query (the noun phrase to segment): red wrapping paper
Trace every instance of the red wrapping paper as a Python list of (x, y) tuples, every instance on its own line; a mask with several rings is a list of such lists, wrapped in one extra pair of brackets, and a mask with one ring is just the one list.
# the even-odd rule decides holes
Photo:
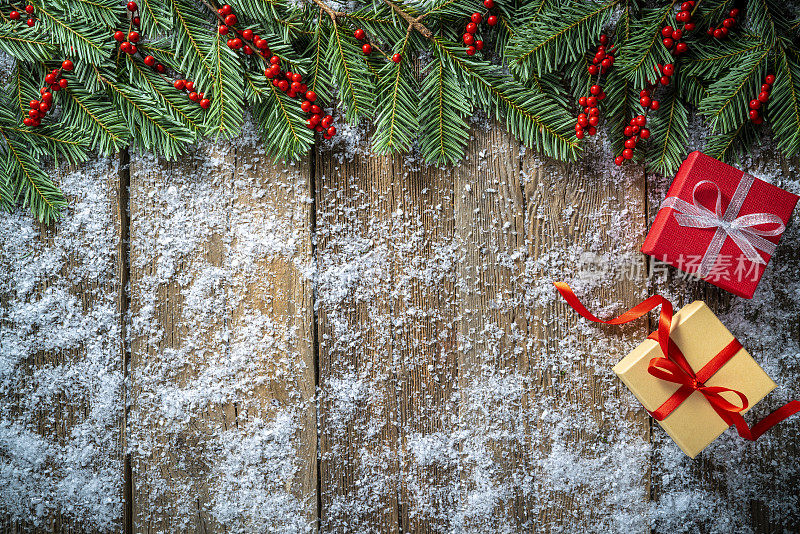
[[(693, 228), (679, 225), (672, 208), (667, 207), (659, 210), (642, 247), (642, 252), (686, 272), (693, 272), (708, 248), (716, 230), (712, 228)], [(666, 196), (677, 197), (689, 203), (693, 203), (693, 192), (696, 184), (703, 180), (712, 181), (720, 188), (723, 213), (727, 207), (744, 173), (696, 150), (688, 156), (681, 166)], [(758, 252), (766, 263), (760, 264), (749, 261), (734, 241), (729, 238), (724, 241), (713, 270), (703, 279), (738, 296), (752, 298), (771, 256), (762, 250)], [(769, 213), (778, 216), (786, 226), (799, 197), (780, 188), (756, 178), (739, 211), (739, 216), (757, 213)], [(717, 193), (712, 187), (698, 189), (697, 198), (705, 207), (713, 210), (717, 200)], [(764, 237), (777, 245), (781, 235)]]

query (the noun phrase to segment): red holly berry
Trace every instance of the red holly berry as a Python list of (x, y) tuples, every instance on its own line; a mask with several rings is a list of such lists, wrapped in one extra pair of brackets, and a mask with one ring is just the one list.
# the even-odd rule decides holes
[(140, 26), (140, 17), (136, 16), (132, 18), (132, 24), (137, 27)]
[(624, 157), (620, 155), (615, 158), (614, 162), (617, 166), (621, 166), (624, 162), (625, 161)]
[(589, 96), (586, 101), (586, 105), (590, 107), (595, 107), (597, 104), (598, 99), (594, 96)]
[(735, 26), (736, 22), (737, 21), (733, 18), (728, 18), (723, 21), (723, 26), (726, 28), (731, 28)]
[(310, 101), (308, 100), (304, 100), (301, 104), (301, 110), (304, 112), (308, 113), (310, 110), (312, 105)]
[(688, 50), (688, 46), (685, 42), (681, 42), (676, 45), (675, 50), (678, 55), (685, 54)]
[(252, 55), (254, 51), (253, 50), (249, 45), (244, 45), (242, 48), (242, 50), (245, 55)]
[(488, 9), (492, 9), (495, 5), (494, 0), (484, 0), (483, 5)]
[(597, 116), (590, 116), (588, 119), (588, 121), (589, 125), (593, 126), (597, 126), (599, 123), (599, 117)]
[(646, 139), (649, 138), (650, 134), (650, 132), (648, 129), (642, 128), (639, 133), (639, 135), (642, 139)]
[(766, 92), (761, 92), (757, 97), (759, 101), (766, 103), (769, 99), (769, 94)]
[(467, 47), (466, 50), (467, 55), (472, 56), (476, 53), (476, 47), (472, 45), (471, 45)]
[(270, 63), (273, 65), (279, 65), (280, 63), (280, 58), (277, 56), (274, 55), (270, 57)]
[(466, 31), (471, 34), (475, 34), (477, 31), (477, 26), (475, 23), (471, 22), (466, 25)]
[(72, 61), (70, 60), (66, 60), (62, 62), (62, 64), (61, 68), (66, 71), (71, 71), (74, 69), (74, 65)]
[(66, 79), (62, 78), (58, 81), (58, 84), (61, 89), (65, 89), (68, 85), (68, 81)]
[(233, 11), (231, 6), (227, 4), (224, 4), (220, 9), (222, 13), (220, 13), (224, 16), (228, 16), (227, 15), (232, 13), (232, 11)]
[(749, 108), (758, 110), (761, 106), (761, 101), (757, 99), (756, 99), (749, 101)]
[(670, 63), (671, 64), (666, 64), (661, 68), (661, 72), (666, 76), (672, 76), (674, 73), (674, 65)]
[(597, 75), (599, 71), (599, 69), (597, 65), (589, 65), (587, 68), (588, 73), (592, 76)]
[(372, 51), (372, 49), (371, 45), (367, 43), (362, 46), (362, 50), (365, 55), (370, 55)]
[(650, 97), (646, 96), (642, 96), (644, 97), (640, 97), (639, 101), (641, 106), (645, 108), (649, 107), (652, 101), (651, 101)]
[(635, 148), (636, 144), (636, 139), (635, 137), (631, 137), (631, 138), (625, 141), (624, 146), (627, 148), (631, 149)]
[(670, 38), (666, 38), (662, 40), (663, 45), (668, 49), (671, 49), (674, 45), (674, 41)]
[(354, 37), (358, 40), (364, 40), (366, 37), (365, 33), (363, 29), (359, 28), (360, 29), (356, 29), (354, 33)]
[(601, 34), (600, 39), (600, 44), (604, 46), (608, 44), (608, 39), (607, 35), (603, 34)]
[(482, 14), (476, 12), (472, 14), (470, 19), (473, 23), (478, 24), (482, 21)]
[(486, 21), (489, 26), (494, 26), (497, 24), (498, 20), (497, 16), (493, 15), (490, 15), (487, 19), (487, 21)]
[(143, 61), (144, 61), (145, 65), (152, 67), (155, 65), (156, 61), (154, 57), (150, 55), (147, 56), (146, 55)]
[(289, 90), (289, 85), (288, 81), (284, 80), (280, 80), (278, 83), (278, 87), (281, 91), (285, 92)]
[(180, 90), (180, 91), (184, 90), (185, 86), (185, 80), (180, 79), (173, 81), (173, 86), (174, 86), (176, 90)]
[(133, 43), (134, 43), (138, 42), (140, 38), (140, 34), (139, 33), (135, 31), (131, 31), (128, 35), (128, 40)]
[(684, 29), (687, 31), (692, 31), (695, 29), (696, 25), (694, 22), (689, 22), (684, 25)]
[(236, 50), (240, 49), (243, 45), (243, 43), (241, 39), (237, 37), (229, 41), (229, 45), (232, 49)]
[(26, 117), (23, 119), (23, 123), (24, 125), (29, 127), (33, 125), (34, 121), (30, 117)]
[(683, 2), (681, 5), (681, 11), (689, 11), (692, 9), (693, 5), (692, 3), (688, 2)]
[(52, 93), (48, 92), (45, 91), (42, 95), (42, 101), (48, 104), (49, 106), (52, 102)]
[(739, 15), (739, 10), (738, 8), (734, 8), (729, 12), (729, 16), (732, 18), (734, 18)]
[(237, 18), (235, 14), (230, 14), (225, 17), (224, 21), (226, 25), (231, 26), (235, 25), (237, 22)]
[(208, 109), (210, 106), (210, 100), (206, 98), (204, 98), (200, 100), (199, 104), (202, 109)]
[(659, 81), (661, 85), (667, 86), (670, 82), (670, 78), (667, 76), (662, 76)]
[(127, 4), (127, 9), (132, 12), (133, 12), (137, 11), (138, 7), (135, 1), (129, 1)]
[(475, 40), (475, 47), (478, 51), (482, 50), (484, 46), (484, 42), (481, 40)]
[(124, 42), (126, 37), (124, 32), (120, 31), (115, 31), (114, 35), (114, 39), (119, 42)]
[(193, 82), (191, 81), (185, 81), (185, 87), (187, 92), (192, 92), (195, 90), (195, 86)]
[(253, 38), (253, 31), (250, 29), (244, 29), (246, 30), (242, 31), (241, 36), (244, 40), (251, 41)]
[(764, 119), (760, 116), (752, 120), (753, 124), (754, 124), (758, 125), (763, 123)]
[(672, 26), (666, 26), (662, 28), (661, 32), (663, 37), (671, 37), (672, 34), (674, 29)]
[(29, 4), (30, 5), (26, 5), (25, 9), (26, 13), (31, 14), (34, 12), (34, 6)]
[(397, 53), (393, 54), (392, 58), (391, 58), (393, 62), (398, 63), (400, 62), (402, 58), (401, 54)]
[(635, 125), (642, 127), (646, 124), (646, 117), (643, 115), (638, 115), (638, 116), (634, 118), (635, 122)]
[(752, 109), (749, 111), (749, 115), (750, 119), (756, 119), (759, 117), (759, 113), (758, 110), (754, 109)]
[(199, 96), (197, 92), (190, 92), (188, 96), (191, 101), (197, 101), (199, 100)]
[(471, 45), (474, 44), (474, 36), (470, 33), (464, 33), (462, 37), (463, 42), (467, 45)]
[(326, 115), (321, 121), (321, 125), (325, 128), (327, 128), (331, 125), (333, 121), (333, 117), (329, 115)]
[(585, 107), (587, 104), (587, 99), (585, 96), (581, 96), (583, 97), (580, 97), (578, 102), (581, 107)]
[(601, 91), (601, 87), (598, 85), (592, 85), (590, 88), (590, 93), (593, 95), (598, 95)]
[(32, 18), (28, 18), (26, 22), (27, 26), (32, 27), (35, 25), (35, 20)]
[(15, 11), (11, 11), (13, 12), (10, 12), (9, 16), (11, 20), (19, 20), (21, 16), (19, 12)]
[(314, 129), (316, 125), (313, 120), (313, 118), (309, 118), (306, 122), (307, 128), (314, 130), (312, 129)]
[(594, 136), (597, 132), (597, 131), (596, 127), (592, 126), (589, 126), (588, 130), (587, 130), (589, 135), (592, 136)]
[(770, 74), (766, 76), (765, 80), (767, 84), (772, 85), (775, 81), (775, 76), (771, 74)]
[(627, 160), (628, 160), (632, 159), (633, 155), (633, 149), (625, 148), (622, 153), (622, 157)]
[(659, 109), (660, 105), (660, 102), (656, 100), (652, 100), (650, 104), (650, 109), (654, 111)]
[(723, 36), (723, 34), (722, 29), (718, 28), (713, 31), (713, 37), (717, 39), (721, 39)]
[(221, 35), (227, 35), (229, 31), (229, 28), (225, 25), (222, 24), (218, 26), (218, 33)]
[(121, 51), (126, 53), (130, 53), (130, 46), (131, 48), (132, 44), (126, 41), (121, 43), (120, 48)]

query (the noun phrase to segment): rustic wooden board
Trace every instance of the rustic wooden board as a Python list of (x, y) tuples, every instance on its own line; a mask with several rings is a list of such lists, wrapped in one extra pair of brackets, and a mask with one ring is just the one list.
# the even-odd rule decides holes
[[(635, 454), (649, 438), (649, 418), (611, 372), (611, 368), (650, 332), (645, 321), (624, 328), (598, 326), (581, 318), (559, 298), (550, 302), (551, 282), (559, 278), (569, 281), (584, 302), (599, 302), (604, 308), (595, 310), (595, 314), (608, 317), (640, 302), (645, 295), (644, 260), (637, 250), (646, 232), (644, 196), (644, 171), (630, 164), (623, 171), (584, 163), (564, 165), (543, 161), (535, 154), (527, 154), (523, 161), (523, 179), (528, 255), (542, 266), (531, 273), (536, 289), (529, 306), (530, 376), (535, 386), (531, 399), (532, 451), (526, 456), (531, 463), (555, 458), (553, 465), (537, 471), (540, 479), (530, 500), (535, 520), (544, 531), (578, 531), (587, 527), (610, 529), (622, 528), (614, 523), (629, 504), (630, 530), (648, 529), (635, 500), (644, 501), (649, 493), (649, 457)], [(614, 482), (600, 474), (605, 470), (626, 471), (601, 459), (610, 449), (609, 441), (625, 443), (631, 458), (628, 484), (630, 503), (613, 502)], [(587, 158), (602, 161), (604, 156), (589, 144)], [(564, 418), (572, 421), (566, 432), (553, 432)], [(583, 291), (581, 281), (585, 275), (588, 287), (597, 288), (589, 293)], [(577, 474), (569, 468), (570, 460), (583, 468)], [(573, 431), (576, 421), (582, 421), (578, 432)], [(620, 480), (620, 490), (627, 481)]]
[[(123, 411), (121, 318), (119, 310), (121, 219), (117, 201), (122, 171), (114, 161), (93, 159), (80, 166), (88, 174), (77, 188), (73, 182), (65, 192), (70, 204), (64, 214), (64, 221), (51, 226), (35, 225), (36, 234), (23, 248), (5, 248), (12, 243), (0, 243), (0, 329), (8, 329), (10, 346), (0, 346), (6, 366), (16, 355), (13, 345), (16, 328), (25, 347), (33, 336), (36, 346), (44, 347), (34, 355), (18, 363), (13, 371), (17, 381), (13, 388), (3, 392), (4, 409), (14, 414), (14, 423), (19, 425), (19, 450), (7, 456), (4, 449), (6, 476), (12, 476), (13, 469), (20, 467), (30, 470), (20, 481), (21, 485), (41, 483), (38, 493), (45, 516), (41, 517), (39, 526), (7, 517), (0, 518), (0, 532), (95, 532), (98, 526), (93, 512), (106, 513), (110, 510), (92, 510), (110, 505), (112, 517), (104, 517), (106, 529), (122, 529), (123, 473)], [(99, 502), (81, 502), (80, 488), (75, 488), (75, 503), (57, 495), (55, 486), (71, 473), (75, 479), (87, 482), (94, 476), (104, 476), (109, 468), (119, 479), (111, 494), (93, 495)], [(113, 445), (107, 441), (108, 435), (83, 436), (81, 428), (89, 421), (113, 435)], [(63, 184), (65, 177), (77, 169), (63, 166), (54, 172), (54, 181)], [(34, 324), (16, 320), (14, 314), (26, 311), (38, 313)], [(34, 277), (35, 287), (17, 286), (10, 277)], [(85, 465), (75, 461), (81, 447), (93, 447)], [(23, 514), (39, 515), (34, 502), (20, 502)], [(68, 371), (91, 372), (81, 384)], [(19, 220), (21, 235), (30, 228), (27, 216)], [(22, 466), (15, 465), (21, 452), (28, 455)], [(32, 468), (34, 459), (46, 463)], [(108, 246), (108, 250), (97, 250), (98, 245)], [(43, 447), (31, 442), (40, 439)], [(79, 322), (91, 319), (88, 325)]]
[[(179, 163), (134, 159), (131, 176), (131, 306), (134, 322), (131, 361), (132, 390), (131, 431), (134, 530), (141, 533), (190, 529), (205, 532), (264, 530), (265, 525), (312, 525), (316, 520), (316, 428), (313, 409), (314, 377), (313, 326), (310, 285), (304, 271), (310, 267), (311, 245), (307, 164), (286, 167), (269, 163), (263, 152), (247, 144), (237, 146), (205, 145)], [(271, 495), (288, 503), (286, 511), (264, 500)]]

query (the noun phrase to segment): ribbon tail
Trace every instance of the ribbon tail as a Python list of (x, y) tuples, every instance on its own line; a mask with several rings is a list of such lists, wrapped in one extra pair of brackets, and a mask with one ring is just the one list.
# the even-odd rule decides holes
[(723, 420), (731, 426), (735, 426), (739, 435), (744, 439), (751, 441), (755, 441), (770, 429), (793, 415), (800, 413), (800, 401), (796, 400), (792, 400), (771, 413), (760, 421), (752, 426), (748, 426), (741, 413), (729, 412), (712, 405)]

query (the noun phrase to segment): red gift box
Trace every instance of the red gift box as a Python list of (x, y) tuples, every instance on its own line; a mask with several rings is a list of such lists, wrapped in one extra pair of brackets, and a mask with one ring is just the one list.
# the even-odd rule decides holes
[(688, 156), (681, 166), (645, 240), (642, 252), (742, 297), (751, 298), (800, 197), (754, 177), (697, 151)]

